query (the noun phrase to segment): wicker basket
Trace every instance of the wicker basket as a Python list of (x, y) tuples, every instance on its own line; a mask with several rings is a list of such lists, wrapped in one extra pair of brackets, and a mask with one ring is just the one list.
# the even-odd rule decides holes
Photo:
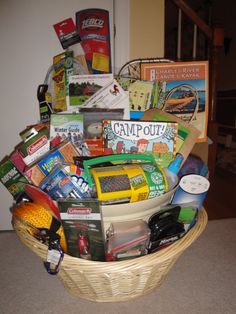
[[(162, 282), (177, 259), (199, 236), (205, 228), (208, 219), (206, 211), (202, 208), (198, 216), (197, 222), (193, 228), (181, 239), (177, 241), (168, 247), (157, 252), (144, 256), (124, 261), (110, 262), (101, 262), (89, 261), (82, 259), (73, 257), (65, 254), (58, 276), (63, 283), (66, 289), (72, 294), (88, 300), (100, 302), (111, 302), (126, 301), (140, 297), (150, 292), (154, 289), (161, 285)], [(24, 226), (18, 221), (13, 221), (13, 226), (20, 240), (34, 252), (44, 260), (47, 253), (47, 246), (38, 241), (26, 231)]]

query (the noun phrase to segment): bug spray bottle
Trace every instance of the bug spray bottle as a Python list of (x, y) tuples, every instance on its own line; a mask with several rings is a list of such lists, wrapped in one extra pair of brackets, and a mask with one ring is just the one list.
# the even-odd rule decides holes
[(168, 182), (167, 191), (173, 190), (172, 189), (178, 184), (179, 180), (178, 175), (177, 176), (179, 169), (180, 171), (182, 160), (183, 162), (183, 156), (180, 154), (178, 154), (175, 159), (175, 160), (172, 161), (167, 168), (164, 168), (164, 171), (166, 176), (167, 184)]

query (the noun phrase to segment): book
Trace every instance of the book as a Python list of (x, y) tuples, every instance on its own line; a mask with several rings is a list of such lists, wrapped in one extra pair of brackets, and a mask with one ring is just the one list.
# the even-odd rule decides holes
[(156, 102), (156, 108), (160, 109), (167, 112), (175, 115), (193, 126), (201, 132), (197, 140), (198, 142), (202, 142), (206, 141), (207, 133), (208, 117), (209, 87), (208, 89), (209, 80), (208, 61), (192, 61), (190, 62), (149, 63), (141, 63), (141, 79), (144, 80), (154, 81), (158, 82), (158, 90)]
[(108, 84), (113, 79), (113, 75), (111, 74), (97, 74), (91, 75), (93, 74), (89, 75), (71, 75), (69, 78), (69, 94), (67, 103), (68, 105), (68, 110), (74, 110), (81, 107), (81, 105), (93, 95), (100, 89), (104, 86)]
[(135, 153), (150, 154), (154, 155), (157, 164), (163, 167), (167, 167), (174, 158), (176, 153), (177, 130), (178, 124), (175, 122), (154, 122), (148, 121), (114, 120), (103, 120), (103, 127), (104, 153), (107, 154)]
[(80, 113), (58, 113), (56, 114), (51, 114), (50, 123), (50, 140), (51, 146), (52, 148), (57, 146), (61, 143), (66, 140), (70, 140), (74, 145), (75, 147), (81, 154), (86, 155), (85, 152), (81, 152), (83, 141), (83, 115)]
[(58, 204), (62, 225), (67, 243), (68, 253), (73, 256), (98, 261), (105, 261), (105, 245), (102, 216), (100, 205), (99, 201), (95, 199), (88, 199), (84, 200), (74, 199), (59, 199)]

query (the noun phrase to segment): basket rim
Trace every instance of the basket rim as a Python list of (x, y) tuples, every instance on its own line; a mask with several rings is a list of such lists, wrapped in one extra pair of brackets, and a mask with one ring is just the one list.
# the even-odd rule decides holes
[[(172, 258), (179, 255), (193, 243), (200, 235), (204, 230), (207, 224), (208, 216), (206, 210), (203, 208), (199, 211), (197, 220), (194, 226), (181, 238), (170, 245), (156, 252), (135, 258), (126, 260), (118, 261), (95, 261), (87, 260), (71, 256), (65, 253), (64, 258), (61, 264), (61, 268), (66, 268), (67, 266), (72, 264), (78, 266), (94, 269), (95, 266), (97, 270), (106, 268), (106, 271), (109, 271), (109, 268), (114, 269), (114, 267), (119, 268), (129, 267), (133, 265), (142, 267), (144, 264), (161, 263)], [(35, 238), (26, 230), (24, 225), (18, 220), (13, 218), (12, 221), (13, 228), (21, 241), (39, 256), (43, 259), (46, 259), (48, 247), (44, 244), (39, 241)]]

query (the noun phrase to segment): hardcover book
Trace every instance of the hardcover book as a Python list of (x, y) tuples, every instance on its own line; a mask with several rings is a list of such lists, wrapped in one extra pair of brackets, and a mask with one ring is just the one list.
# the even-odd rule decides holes
[(197, 141), (202, 142), (206, 141), (207, 134), (208, 114), (208, 100), (209, 96), (208, 85), (208, 61), (193, 61), (189, 62), (180, 62), (158, 63), (141, 63), (141, 79), (158, 82), (158, 92), (156, 102), (156, 108), (160, 109), (167, 112), (175, 115), (193, 126), (200, 131), (200, 134)]
[(175, 122), (158, 122), (122, 120), (103, 120), (103, 128), (104, 154), (138, 153), (153, 154), (157, 163), (158, 164), (163, 167), (167, 167), (174, 158), (176, 153), (176, 147), (178, 124)]

